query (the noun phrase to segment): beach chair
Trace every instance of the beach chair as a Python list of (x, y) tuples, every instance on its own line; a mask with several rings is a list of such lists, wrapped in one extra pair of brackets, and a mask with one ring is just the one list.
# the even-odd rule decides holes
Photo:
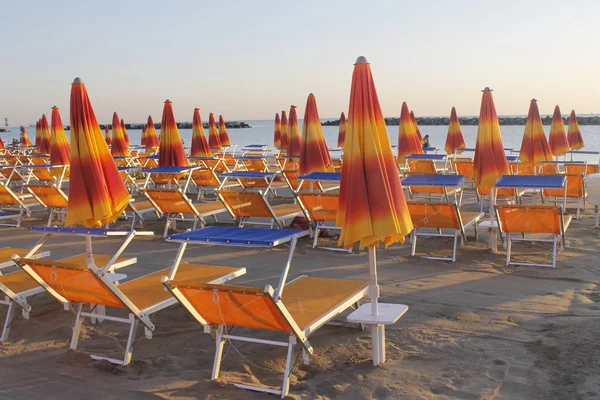
[(16, 224), (1, 224), (5, 226), (13, 226), (20, 227), (21, 222), (24, 215), (30, 216), (33, 209), (42, 206), (31, 194), (15, 193), (7, 186), (4, 183), (0, 182), (0, 220), (4, 220), (17, 219)]
[[(262, 191), (244, 190), (217, 190), (217, 195), (229, 213), (240, 227), (247, 224), (262, 225), (269, 225), (272, 229), (275, 224), (279, 228), (284, 228), (286, 220), (302, 215), (303, 211), (298, 204), (286, 204), (270, 205)], [(250, 218), (266, 218), (272, 222), (267, 223), (260, 221), (255, 221), (249, 222)]]
[(148, 200), (144, 200), (140, 199), (134, 200), (132, 199), (128, 204), (123, 213), (126, 220), (131, 218), (131, 229), (134, 229), (138, 220), (142, 226), (143, 225), (147, 215), (150, 214), (155, 214), (159, 219), (161, 215), (156, 209), (152, 203)]
[[(577, 208), (575, 219), (580, 220), (580, 211), (581, 209), (585, 210), (587, 195), (584, 184), (584, 176), (581, 174), (570, 174), (568, 173), (565, 175), (566, 179), (566, 194), (564, 189), (543, 189), (543, 195), (545, 200), (557, 203), (561, 203), (566, 199), (566, 204), (575, 203)], [(549, 199), (548, 197), (552, 197), (554, 199)]]
[(202, 199), (207, 194), (219, 188), (232, 188), (241, 186), (238, 181), (232, 181), (224, 182), (219, 176), (219, 174), (229, 172), (229, 169), (223, 161), (219, 159), (205, 158), (192, 158), (192, 160), (196, 161), (200, 167), (192, 172), (191, 181), (197, 189), (197, 200)]
[[(523, 265), (556, 267), (556, 260), (557, 254), (561, 249), (565, 247), (565, 234), (571, 222), (571, 216), (564, 216), (562, 208), (554, 205), (522, 205), (500, 205), (496, 206), (496, 216), (501, 232), (506, 233), (507, 252), (506, 265)], [(553, 244), (552, 255), (552, 263), (550, 264), (515, 262), (511, 261), (512, 243), (517, 241), (544, 242), (550, 242)], [(544, 234), (552, 236), (550, 238), (524, 237), (527, 234)], [(515, 237), (515, 233), (523, 236), (521, 237)]]
[[(287, 353), (285, 370), (281, 386), (276, 388), (238, 383), (233, 383), (236, 387), (279, 395), (283, 399), (289, 392), (290, 375), (294, 366), (294, 352), (296, 344), (301, 344), (304, 364), (308, 363), (313, 350), (309, 337), (317, 330), (364, 298), (368, 291), (368, 282), (360, 280), (338, 279), (301, 276), (286, 283), (297, 238), (307, 232), (292, 230), (275, 230), (251, 228), (211, 227), (205, 229), (171, 236), (168, 240), (181, 243), (180, 252), (189, 244), (213, 244), (229, 246), (268, 248), (289, 242), (290, 250), (276, 290), (269, 285), (263, 288), (200, 283), (176, 279), (163, 279), (164, 285), (197, 322), (204, 326), (204, 331), (216, 337), (215, 354), (211, 379), (218, 379), (223, 355), (224, 346), (227, 341), (239, 341), (286, 347)], [(231, 334), (234, 327), (239, 327), (280, 332), (287, 340), (265, 340), (252, 335)]]
[(598, 164), (589, 164), (586, 162), (584, 163), (566, 163), (565, 168), (566, 174), (577, 174), (586, 176), (590, 174), (598, 173), (599, 171)]
[(150, 202), (159, 213), (166, 216), (166, 222), (163, 236), (166, 237), (170, 227), (177, 221), (193, 221), (193, 230), (197, 229), (198, 223), (203, 228), (206, 218), (212, 216), (216, 219), (216, 215), (227, 211), (225, 206), (219, 201), (201, 202), (194, 202), (187, 197), (180, 189), (145, 189), (144, 193)]
[[(503, 201), (509, 204), (516, 204), (520, 202), (521, 198), (526, 192), (524, 189), (514, 188), (497, 188), (495, 202)], [(490, 203), (488, 201), (492, 188), (488, 186), (485, 187), (477, 187), (476, 190), (479, 201), (480, 207), (480, 211), (483, 211), (486, 206)]]
[(463, 175), (466, 181), (470, 181), (471, 187), (472, 189), (474, 185), (473, 176), (474, 166), (474, 162), (471, 158), (463, 157), (459, 158), (450, 158), (450, 162), (453, 169), (457, 175)]
[(49, 210), (49, 217), (47, 222), (47, 226), (51, 226), (54, 215), (59, 214), (65, 217), (67, 210), (68, 202), (68, 198), (66, 194), (54, 184), (30, 184), (25, 186), (27, 191), (32, 194), (32, 195), (38, 203)]
[[(312, 248), (317, 247), (319, 234), (322, 229), (342, 230), (340, 227), (335, 226), (336, 219), (339, 200), (339, 194), (312, 192), (297, 192), (298, 202), (308, 220), (312, 222), (313, 236)], [(326, 248), (332, 250), (349, 251), (342, 248)], [(353, 251), (350, 248), (349, 252)], [(331, 224), (325, 225), (329, 222)]]
[[(456, 252), (459, 236), (462, 244), (466, 239), (466, 230), (472, 226), (475, 231), (475, 236), (477, 240), (477, 223), (486, 215), (482, 212), (461, 212), (455, 203), (443, 202), (408, 201), (407, 204), (414, 228), (411, 234), (411, 255), (414, 256), (416, 252), (417, 242), (418, 236), (449, 237), (453, 238), (452, 256), (450, 258), (427, 256), (423, 258), (439, 260), (445, 260), (454, 262), (456, 259)], [(437, 229), (437, 233), (428, 232), (420, 234), (419, 229), (428, 228)], [(443, 233), (444, 229), (452, 231), (452, 233)]]
[[(144, 325), (146, 338), (150, 339), (155, 326), (149, 318), (155, 313), (176, 303), (175, 299), (165, 290), (161, 283), (162, 276), (169, 274), (171, 267), (119, 284), (115, 281), (124, 279), (123, 274), (114, 274), (85, 263), (58, 261), (35, 260), (15, 257), (15, 261), (19, 267), (61, 304), (75, 304), (77, 314), (69, 349), (77, 349), (83, 323), (85, 318), (93, 318), (122, 323), (129, 325), (128, 337), (123, 358), (115, 358), (96, 355), (90, 355), (95, 360), (106, 360), (114, 364), (125, 365), (130, 363), (138, 326), (140, 322)], [(244, 272), (237, 268), (190, 264), (181, 264), (175, 277), (185, 282), (199, 282), (215, 284), (223, 283)], [(118, 308), (127, 310), (129, 314), (127, 318), (112, 316), (96, 311), (97, 306)], [(87, 303), (95, 305), (90, 312), (84, 311), (82, 306)]]

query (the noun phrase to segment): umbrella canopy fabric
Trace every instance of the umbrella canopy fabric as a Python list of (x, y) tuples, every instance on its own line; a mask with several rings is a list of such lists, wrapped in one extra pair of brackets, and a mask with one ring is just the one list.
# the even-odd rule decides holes
[(40, 129), (41, 119), (36, 122), (35, 137), (35, 147), (39, 148), (40, 136)]
[(396, 242), (403, 242), (405, 237), (413, 228), (412, 221), (407, 206), (380, 105), (369, 65), (364, 57), (360, 57), (355, 64), (352, 80), (347, 131), (344, 147), (344, 162), (342, 166), (339, 207), (337, 214), (336, 225), (342, 228), (338, 244), (348, 249), (358, 242), (360, 247), (377, 247), (381, 242), (387, 246)]
[(32, 146), (32, 143), (28, 137), (26, 130), (24, 126), (21, 126), (21, 140), (20, 142), (21, 146), (28, 147)]
[(303, 122), (299, 168), (299, 174), (302, 175), (314, 172), (324, 172), (333, 171), (333, 167), (320, 120), (315, 96), (311, 93), (308, 97)]
[(111, 153), (113, 157), (125, 157), (129, 156), (128, 146), (127, 144), (122, 130), (122, 126), (117, 112), (113, 112), (112, 129), (112, 138)]
[(166, 100), (164, 104), (161, 126), (161, 132), (159, 152), (159, 166), (187, 166), (190, 165), (186, 156), (183, 144), (175, 119), (173, 111), (172, 103), (170, 100)]
[(222, 145), (220, 141), (220, 136), (216, 124), (214, 114), (210, 112), (209, 117), (209, 146), (213, 152), (217, 152), (222, 149)]
[(281, 113), (281, 148), (283, 152), (287, 151), (289, 134), (289, 124), (287, 115), (286, 111), (282, 110)]
[(112, 141), (110, 133), (109, 126), (107, 123), (105, 126), (105, 141), (108, 147), (112, 145)]
[(497, 179), (503, 175), (510, 174), (510, 170), (503, 146), (498, 118), (494, 104), (492, 94), (492, 90), (486, 87), (483, 91), (476, 142), (473, 177), (476, 187), (489, 187), (494, 186)]
[(146, 140), (147, 134), (147, 124), (142, 124), (141, 140), (140, 145), (140, 146), (145, 147)]
[(344, 143), (347, 130), (347, 123), (344, 112), (342, 112), (340, 116), (339, 125), (339, 130), (337, 142), (337, 147), (342, 148), (344, 147)]
[(416, 129), (417, 135), (419, 139), (420, 144), (423, 144), (424, 142), (424, 141), (419, 128), (418, 125), (415, 115), (413, 111), (410, 111), (410, 115), (412, 120), (414, 124)]
[(155, 148), (159, 147), (160, 143), (159, 140), (152, 117), (149, 114), (147, 124), (147, 133), (145, 147), (146, 145), (146, 151), (150, 151)]
[(3, 140), (2, 139), (1, 137), (0, 139), (0, 149), (4, 149), (5, 148), (5, 144)]
[(193, 115), (192, 131), (192, 135), (191, 152), (190, 150), (191, 157), (212, 157), (213, 155), (208, 142), (206, 138), (203, 125), (201, 119), (199, 108), (195, 108)]
[(554, 160), (546, 138), (536, 99), (532, 99), (531, 101), (519, 156), (520, 162), (525, 165), (539, 166), (540, 162)]
[(274, 134), (274, 147), (276, 148), (280, 148), (281, 146), (281, 122), (280, 118), (279, 113), (276, 113), (275, 117)]
[(86, 227), (99, 227), (118, 218), (128, 204), (131, 198), (103, 137), (84, 84), (80, 79), (76, 78), (72, 85), (70, 104), (71, 153), (70, 166), (70, 177), (66, 225), (72, 225), (81, 224)]
[[(447, 135), (445, 146), (445, 150), (448, 155), (456, 153), (456, 149), (466, 147), (464, 138), (458, 117), (456, 111), (455, 107), (452, 107), (451, 112)], [(462, 151), (457, 152), (462, 154)]]
[(129, 148), (130, 144), (130, 140), (127, 132), (126, 125), (123, 119), (121, 117), (120, 122), (121, 128), (125, 142), (127, 145), (127, 149)]
[(38, 146), (40, 153), (46, 154), (50, 154), (51, 140), (51, 135), (47, 117), (43, 113), (40, 124), (40, 138)]
[(222, 115), (219, 115), (219, 138), (222, 146), (225, 147), (231, 146), (230, 140), (227, 131), (226, 125), (224, 119)]
[(298, 121), (296, 110), (296, 106), (290, 106), (289, 119), (289, 131), (287, 147), (287, 157), (300, 157), (302, 147), (301, 140), (301, 136)]
[(399, 125), (398, 148), (398, 162), (404, 162), (405, 156), (413, 154), (423, 154), (424, 152), (417, 131), (417, 127), (411, 116), (406, 102), (402, 103), (401, 113)]
[(558, 156), (565, 155), (570, 148), (566, 132), (563, 118), (560, 109), (557, 104), (555, 107), (549, 135), (549, 144), (550, 150), (554, 156)]
[(567, 139), (568, 137), (568, 142), (572, 150), (579, 150), (585, 146), (581, 133), (576, 115), (574, 110), (572, 110), (570, 115), (568, 128), (568, 132)]
[(60, 115), (59, 108), (55, 105), (52, 109), (51, 122), (51, 140), (50, 161), (51, 165), (68, 165), (70, 161), (70, 151), (69, 144)]

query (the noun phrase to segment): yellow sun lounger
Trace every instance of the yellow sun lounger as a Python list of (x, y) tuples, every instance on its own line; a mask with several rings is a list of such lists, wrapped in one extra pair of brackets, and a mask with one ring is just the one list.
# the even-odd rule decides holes
[(220, 201), (202, 202), (193, 202), (179, 189), (147, 189), (143, 192), (157, 211), (166, 216), (166, 224), (163, 236), (167, 236), (170, 226), (177, 221), (193, 221), (193, 229), (195, 230), (200, 222), (200, 227), (204, 226), (206, 217), (212, 216), (216, 219), (216, 215), (220, 213), (226, 212), (226, 209)]
[[(553, 205), (522, 205), (500, 205), (496, 206), (496, 215), (501, 232), (506, 233), (507, 250), (506, 265), (522, 265), (545, 266), (556, 267), (556, 259), (558, 251), (565, 247), (565, 234), (571, 222), (571, 216), (564, 216), (561, 207)], [(512, 243), (517, 241), (544, 242), (552, 242), (552, 264), (528, 263), (511, 261)], [(526, 238), (524, 234), (546, 234), (551, 236), (551, 238)], [(515, 233), (523, 236), (521, 237), (515, 237)]]
[[(43, 206), (30, 194), (16, 194), (8, 187), (4, 183), (0, 182), (0, 216), (7, 219), (18, 219), (16, 224), (4, 224), (2, 225), (20, 227), (21, 222), (23, 215), (30, 216), (33, 208)], [(14, 213), (12, 218), (10, 212)]]
[[(302, 214), (302, 210), (298, 204), (287, 204), (271, 205), (266, 199), (264, 195), (261, 191), (245, 190), (218, 190), (217, 195), (233, 218), (240, 227), (246, 224), (263, 225), (270, 225), (271, 229), (275, 224), (279, 228), (285, 228), (285, 220), (293, 218)], [(267, 218), (272, 222), (253, 221), (249, 222), (249, 218)]]
[(68, 198), (66, 194), (54, 184), (49, 185), (39, 184), (30, 184), (25, 186), (28, 192), (31, 193), (37, 202), (50, 211), (47, 226), (51, 225), (55, 214), (59, 214), (66, 215), (66, 212), (68, 204)]
[[(461, 212), (455, 203), (445, 202), (408, 201), (407, 204), (414, 228), (411, 234), (411, 255), (414, 256), (416, 252), (417, 240), (417, 236), (451, 237), (454, 239), (451, 258), (426, 256), (425, 258), (439, 260), (445, 260), (454, 262), (456, 259), (456, 252), (459, 236), (462, 241), (466, 240), (466, 229), (473, 227), (477, 239), (477, 222), (484, 217), (484, 212)], [(437, 229), (439, 233), (426, 232), (428, 233), (419, 233), (418, 229), (429, 228)], [(443, 233), (443, 229), (451, 230), (453, 233)]]

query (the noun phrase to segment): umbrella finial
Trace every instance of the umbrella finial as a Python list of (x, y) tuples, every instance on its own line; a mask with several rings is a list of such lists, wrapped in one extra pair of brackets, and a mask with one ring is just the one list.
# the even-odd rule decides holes
[(199, 108), (195, 107), (197, 108), (194, 108), (194, 111), (198, 110), (199, 112)]
[(537, 99), (536, 98), (532, 98), (531, 102), (537, 102)]
[(76, 77), (73, 82), (73, 84), (82, 84), (84, 83), (80, 77)]
[(168, 99), (166, 99), (164, 103), (173, 103)]
[(55, 105), (51, 108), (53, 109), (57, 109), (59, 108)]
[(490, 87), (486, 87), (481, 91), (484, 92), (489, 91), (493, 91), (493, 89), (488, 88)]
[(355, 65), (360, 64), (369, 64), (365, 56), (359, 56), (356, 61), (355, 64)]
[(314, 96), (314, 94), (313, 93), (309, 93), (309, 97)]

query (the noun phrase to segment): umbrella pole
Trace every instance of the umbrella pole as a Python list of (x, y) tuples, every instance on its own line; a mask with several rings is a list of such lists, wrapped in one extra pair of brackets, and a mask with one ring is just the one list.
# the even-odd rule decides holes
[(489, 245), (492, 252), (497, 252), (497, 230), (500, 227), (494, 228), (495, 223), (494, 218), (494, 200), (496, 196), (496, 189), (494, 185), (490, 190), (489, 208), (490, 228), (490, 234)]
[[(370, 278), (369, 295), (371, 302), (371, 316), (379, 316), (379, 306), (378, 302), (379, 292), (379, 288), (377, 275), (376, 254), (376, 248), (371, 246), (368, 250), (369, 258), (369, 268)], [(385, 349), (385, 326), (380, 324), (371, 324), (372, 354), (373, 362), (374, 366), (384, 363), (386, 358)]]
[(92, 244), (91, 236), (85, 236), (86, 254), (86, 264), (88, 267), (94, 265), (95, 267), (95, 263), (93, 255)]

